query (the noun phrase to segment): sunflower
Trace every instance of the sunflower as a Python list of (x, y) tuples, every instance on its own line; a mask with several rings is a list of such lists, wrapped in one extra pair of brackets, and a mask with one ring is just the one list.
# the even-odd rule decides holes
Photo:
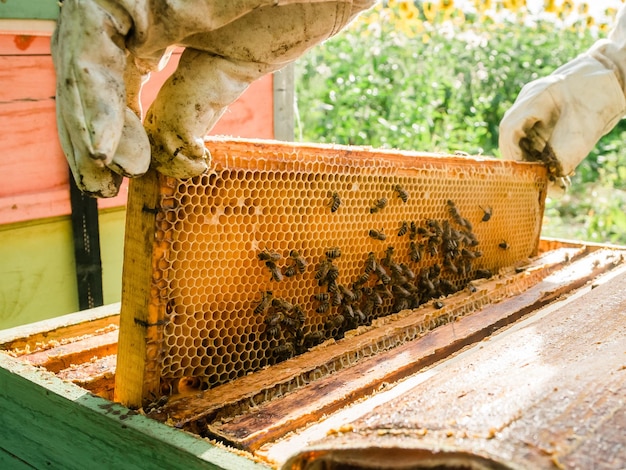
[(571, 0), (564, 0), (562, 4), (559, 13), (559, 17), (563, 18), (571, 14), (574, 9), (574, 2)]
[(509, 10), (516, 12), (520, 10), (521, 8), (526, 6), (526, 0), (504, 0), (504, 7)]
[(492, 0), (474, 0), (474, 4), (477, 11), (480, 12), (484, 12), (490, 10), (492, 7)]
[(583, 2), (579, 4), (578, 9), (578, 13), (581, 15), (587, 15), (589, 12), (589, 5), (587, 2)]
[(437, 15), (437, 6), (431, 1), (425, 1), (422, 6), (423, 8), (424, 15), (428, 21), (432, 23), (435, 19)]
[(453, 10), (454, 10), (454, 0), (440, 0), (439, 3), (439, 9), (445, 12), (449, 12)]
[(556, 1), (554, 0), (545, 0), (544, 3), (544, 11), (550, 13), (556, 13), (558, 9), (557, 10)]
[(420, 13), (418, 9), (412, 1), (405, 1), (398, 4), (398, 8), (399, 16), (404, 20), (412, 20), (418, 18)]

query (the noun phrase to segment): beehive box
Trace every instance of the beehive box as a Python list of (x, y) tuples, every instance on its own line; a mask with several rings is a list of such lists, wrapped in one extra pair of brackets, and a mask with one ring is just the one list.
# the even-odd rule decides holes
[[(492, 278), (473, 281), (469, 287), (445, 298), (445, 306), (438, 311), (430, 304), (377, 319), (371, 327), (362, 327), (336, 342), (328, 342), (306, 353), (206, 391), (175, 395), (135, 411), (110, 401), (115, 372), (119, 304), (0, 332), (0, 468), (244, 468), (371, 468), (373, 462), (385, 468), (400, 468), (409, 461), (416, 468), (437, 465), (441, 468), (623, 468), (626, 460), (622, 438), (626, 429), (624, 395), (626, 380), (624, 315), (626, 275), (624, 248), (542, 239), (538, 255), (497, 271)], [(390, 338), (406, 335), (409, 340), (360, 359), (354, 352), (378, 344), (398, 344)], [(290, 392), (271, 394), (271, 383), (279, 390), (289, 375), (300, 384)], [(330, 375), (323, 372), (334, 363), (339, 364)]]
[(116, 399), (135, 408), (182, 391), (209, 389), (299, 354), (324, 341), (341, 338), (348, 330), (369, 324), (377, 318), (430, 303), (442, 307), (441, 297), (462, 289), (470, 280), (488, 276), (536, 253), (541, 227), (547, 175), (543, 166), (479, 157), (449, 156), (360, 148), (212, 138), (206, 143), (213, 157), (212, 172), (183, 182), (153, 174), (133, 182), (129, 200), (116, 391)]

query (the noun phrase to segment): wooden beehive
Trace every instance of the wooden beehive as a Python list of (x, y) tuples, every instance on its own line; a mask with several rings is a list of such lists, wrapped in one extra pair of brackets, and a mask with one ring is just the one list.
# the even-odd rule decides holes
[[(224, 139), (206, 141), (213, 158), (212, 172), (183, 182), (152, 173), (132, 183), (129, 199), (125, 247), (120, 340), (116, 379), (116, 401), (138, 407), (183, 390), (206, 390), (305, 351), (326, 339), (340, 339), (346, 331), (397, 311), (415, 308), (458, 290), (477, 277), (485, 277), (536, 253), (541, 226), (547, 174), (541, 165), (503, 161), (491, 158), (434, 155), (363, 148)], [(316, 294), (329, 295), (329, 307), (321, 307)], [(332, 280), (326, 272), (336, 270)], [(267, 308), (258, 306), (266, 298)]]
[(87, 468), (98, 464), (106, 468), (285, 468), (371, 468), (373, 464), (386, 468), (433, 468), (623, 468), (626, 457), (624, 449), (626, 367), (624, 359), (626, 332), (624, 325), (625, 248), (541, 239), (537, 256), (502, 269), (492, 278), (473, 281), (468, 288), (444, 298), (445, 306), (438, 310), (430, 304), (377, 319), (372, 326), (349, 332), (340, 341), (325, 343), (304, 354), (205, 391), (178, 394), (135, 411), (111, 401), (120, 307), (113, 305), (0, 332), (0, 468)]

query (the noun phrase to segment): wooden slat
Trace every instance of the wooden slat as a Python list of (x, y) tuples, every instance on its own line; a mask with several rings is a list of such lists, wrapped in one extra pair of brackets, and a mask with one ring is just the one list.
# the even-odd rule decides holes
[(94, 334), (97, 330), (119, 324), (120, 303), (115, 303), (92, 309), (53, 318), (5, 330), (0, 330), (0, 349), (24, 354), (34, 352), (43, 348), (52, 343), (71, 338)]
[(115, 400), (129, 407), (140, 407), (143, 403), (142, 398), (151, 396), (155, 398), (159, 396), (159, 378), (147, 374), (145, 365), (148, 360), (154, 360), (154, 356), (160, 352), (153, 342), (146, 339), (158, 334), (161, 329), (159, 314), (163, 310), (150, 301), (157, 287), (152, 285), (153, 266), (158, 262), (158, 242), (154, 237), (159, 188), (157, 172), (150, 170), (144, 177), (132, 180), (129, 186), (129, 202), (126, 220), (122, 285), (122, 306), (120, 316), (120, 332), (116, 373)]
[(116, 365), (116, 356), (113, 355), (109, 356), (99, 357), (86, 362), (74, 365), (66, 369), (60, 371), (56, 374), (60, 379), (71, 382), (96, 395), (111, 401), (113, 400), (114, 390), (114, 377)]
[[(357, 351), (374, 350), (379, 341), (392, 343), (394, 335), (406, 335), (408, 330), (422, 324), (426, 315), (424, 307), (404, 316), (398, 315), (377, 322), (378, 326), (369, 330), (361, 330), (360, 334), (346, 338), (336, 344), (327, 344), (308, 353), (272, 367), (241, 378), (235, 381), (192, 396), (172, 397), (167, 406), (163, 407), (162, 414), (153, 414), (156, 419), (171, 419), (179, 426), (186, 426), (198, 420), (208, 419), (219, 411), (223, 414), (228, 406), (235, 410), (243, 409), (250, 404), (258, 405), (276, 395), (282, 395), (282, 390), (289, 390), (289, 384), (297, 383), (304, 384), (308, 382), (307, 377), (320, 377), (324, 375), (323, 371), (336, 370), (349, 363), (352, 357), (358, 355)], [(479, 286), (471, 299), (465, 292), (451, 296), (447, 303), (457, 297), (466, 314), (492, 301), (498, 301), (520, 292), (520, 289), (530, 286), (520, 280), (536, 283), (555, 270), (584, 254), (584, 249), (572, 249), (556, 250), (539, 257), (527, 266), (525, 273), (517, 275), (517, 288), (512, 277), (508, 283), (501, 280), (488, 281)]]
[[(333, 462), (337, 469), (349, 458), (356, 467), (366, 459), (370, 463), (386, 452), (389, 468), (394, 468), (395, 459), (417, 450), (432, 455), (436, 452), (444, 461), (454, 453), (480, 456), (502, 464), (507, 468), (550, 468), (611, 469), (626, 468), (626, 447), (624, 441), (626, 426), (626, 297), (626, 271), (621, 267), (617, 276), (580, 296), (574, 301), (532, 317), (491, 340), (469, 350), (456, 360), (441, 364), (435, 372), (398, 397), (382, 404), (358, 419), (346, 424), (290, 461), (284, 468), (298, 468), (303, 461), (324, 469), (324, 460)], [(418, 457), (413, 464), (422, 462)]]
[(0, 428), (0, 453), (9, 453), (22, 462), (35, 468), (82, 469), (88, 468), (163, 469), (183, 468), (188, 469), (212, 469), (253, 470), (267, 467), (203, 440), (156, 422), (119, 405), (95, 396), (77, 386), (59, 379), (53, 375), (0, 353), (0, 413), (2, 424)]
[(485, 308), (481, 311), (434, 330), (422, 338), (373, 357), (292, 393), (261, 406), (257, 409), (221, 424), (208, 425), (209, 433), (247, 450), (254, 450), (266, 443), (318, 419), (378, 389), (385, 383), (392, 383), (449, 356), (470, 344), (475, 343), (562, 295), (585, 284), (600, 273), (613, 268), (617, 259), (609, 250), (595, 252), (559, 271), (525, 292), (513, 298)]
[(78, 364), (86, 362), (95, 357), (101, 357), (117, 353), (118, 330), (106, 333), (81, 339), (46, 350), (22, 356), (22, 359), (34, 365), (44, 367), (51, 372), (57, 373), (62, 369), (68, 368), (73, 364)]

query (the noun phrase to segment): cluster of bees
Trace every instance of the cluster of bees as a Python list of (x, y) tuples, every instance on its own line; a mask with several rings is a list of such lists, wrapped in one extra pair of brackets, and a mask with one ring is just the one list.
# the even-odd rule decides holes
[[(463, 217), (453, 201), (449, 200), (445, 203), (449, 219), (440, 220), (430, 219), (421, 222), (401, 221), (397, 233), (398, 240), (407, 243), (409, 263), (398, 262), (394, 257), (395, 248), (390, 244), (379, 257), (373, 252), (367, 253), (360, 276), (350, 284), (339, 283), (340, 271), (335, 262), (342, 256), (340, 247), (329, 247), (315, 267), (315, 279), (322, 290), (312, 297), (316, 314), (325, 316), (323, 329), (305, 335), (303, 331), (306, 321), (306, 314), (300, 306), (275, 297), (271, 291), (265, 291), (253, 312), (265, 315), (265, 335), (279, 344), (271, 351), (277, 362), (299, 354), (331, 337), (339, 340), (348, 330), (370, 322), (377, 317), (417, 307), (432, 300), (434, 308), (443, 308), (442, 297), (453, 294), (466, 286), (454, 282), (450, 279), (474, 279), (491, 277), (493, 273), (484, 269), (473, 269), (473, 262), (482, 256), (471, 222)], [(277, 266), (281, 254), (266, 250), (258, 254), (259, 260), (265, 262), (273, 281), (304, 273), (308, 263), (294, 249), (290, 252), (287, 264), (282, 269)], [(374, 202), (368, 213), (373, 214), (385, 209), (389, 201), (383, 197)], [(330, 212), (336, 212), (342, 203), (339, 195), (334, 192), (330, 194)], [(399, 184), (392, 187), (397, 197), (406, 203), (409, 195)], [(387, 235), (381, 230), (371, 229), (368, 234), (372, 239), (387, 241)], [(418, 265), (426, 256), (432, 257), (433, 264), (418, 270)], [(481, 223), (491, 219), (491, 208), (485, 208)], [(499, 248), (508, 249), (508, 245), (503, 241)]]

